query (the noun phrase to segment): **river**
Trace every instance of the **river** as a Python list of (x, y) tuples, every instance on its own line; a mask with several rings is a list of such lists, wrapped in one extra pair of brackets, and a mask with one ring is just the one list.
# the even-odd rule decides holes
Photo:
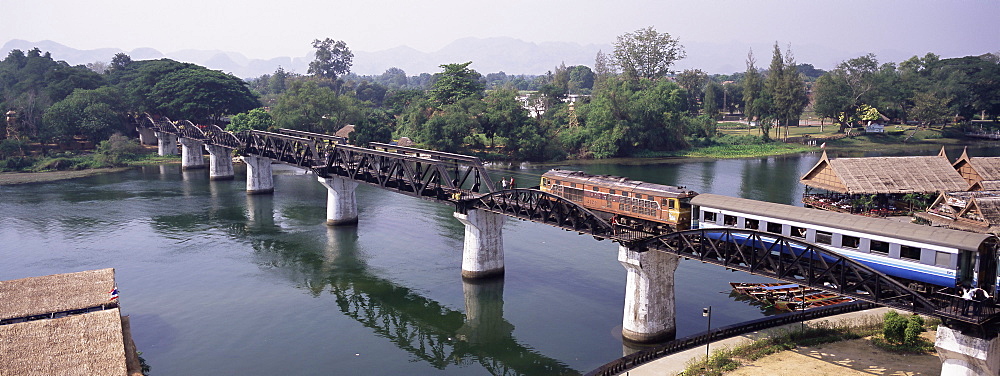
[[(453, 207), (363, 186), (357, 189), (360, 223), (355, 227), (325, 227), (326, 189), (311, 176), (290, 168), (276, 170), (274, 195), (246, 195), (245, 170), (238, 166), (236, 181), (209, 181), (206, 170), (182, 171), (178, 165), (164, 165), (44, 184), (0, 186), (0, 276), (2, 280), (111, 267), (115, 268), (123, 314), (131, 315), (134, 341), (155, 375), (227, 375), (428, 374), (443, 375), (584, 373), (624, 354), (621, 333), (625, 270), (617, 261), (617, 245), (544, 225), (508, 219), (504, 228), (506, 274), (503, 280), (480, 284), (464, 283), (460, 276), (464, 227), (452, 216)], [(688, 187), (693, 190), (796, 205), (804, 189), (797, 180), (818, 161), (819, 153), (793, 156), (730, 160), (565, 164), (558, 167)], [(707, 329), (701, 308), (713, 305), (713, 328), (763, 316), (762, 310), (729, 296), (729, 281), (762, 281), (766, 279), (691, 261), (682, 261), (676, 273), (677, 336), (687, 336)], [(519, 186), (536, 185), (538, 176), (551, 167), (524, 166), (496, 173), (516, 177)]]

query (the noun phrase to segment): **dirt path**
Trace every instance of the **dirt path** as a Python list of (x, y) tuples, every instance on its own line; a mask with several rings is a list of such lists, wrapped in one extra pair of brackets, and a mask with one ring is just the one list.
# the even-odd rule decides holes
[[(825, 376), (869, 375), (914, 376), (941, 375), (941, 363), (936, 354), (916, 355), (902, 355), (886, 352), (871, 345), (867, 339), (861, 339), (833, 343), (810, 347), (802, 347), (770, 355), (725, 375), (754, 376), (792, 375)], [(934, 332), (927, 332), (922, 335), (933, 342)]]
[(37, 172), (33, 173), (26, 173), (10, 172), (0, 173), (0, 185), (10, 185), (48, 182), (89, 176), (99, 174), (123, 171), (129, 169), (127, 168), (108, 168), (68, 171)]

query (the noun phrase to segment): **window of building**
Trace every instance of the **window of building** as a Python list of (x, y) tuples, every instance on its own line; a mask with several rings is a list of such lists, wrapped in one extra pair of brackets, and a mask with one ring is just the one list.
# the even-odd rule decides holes
[(609, 194), (615, 195), (614, 194), (617, 192), (613, 189), (611, 189), (609, 190)]
[(759, 229), (759, 220), (755, 219), (746, 218), (744, 224), (744, 228), (748, 229), (757, 230)]
[(900, 252), (900, 257), (904, 259), (908, 259), (912, 260), (919, 261), (921, 256), (921, 249), (918, 247), (916, 247), (901, 245)]
[(870, 249), (871, 253), (888, 254), (889, 252), (889, 243), (875, 240), (871, 240)]
[(807, 229), (802, 227), (795, 226), (791, 226), (791, 230), (790, 234), (792, 237), (804, 239), (806, 237)]
[(716, 216), (717, 213), (713, 212), (705, 211), (704, 213), (703, 211), (704, 221), (709, 222), (716, 222), (717, 219)]
[(935, 257), (935, 266), (950, 267), (951, 263), (951, 254), (946, 252), (937, 251)]
[(593, 187), (593, 191), (598, 192), (599, 192), (599, 187), (595, 186)]
[(817, 230), (816, 233), (816, 237), (815, 242), (819, 244), (824, 244), (828, 245), (832, 244), (832, 233), (824, 231), (821, 231)]
[(771, 233), (780, 234), (782, 233), (782, 224), (779, 223), (769, 222), (767, 224), (767, 229), (766, 231)]
[(854, 248), (856, 249), (860, 247), (860, 238), (852, 236), (844, 235), (842, 237), (842, 246), (848, 248)]
[(737, 222), (737, 217), (732, 215), (724, 215), (724, 225), (731, 226), (736, 226)]

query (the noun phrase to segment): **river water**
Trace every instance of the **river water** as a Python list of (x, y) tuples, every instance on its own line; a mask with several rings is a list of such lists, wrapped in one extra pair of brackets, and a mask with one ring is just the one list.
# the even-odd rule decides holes
[[(311, 176), (290, 168), (276, 170), (274, 195), (248, 196), (245, 192), (245, 170), (238, 166), (236, 181), (209, 181), (207, 171), (182, 171), (178, 165), (140, 167), (124, 172), (43, 184), (0, 187), (0, 276), (2, 280), (111, 267), (115, 268), (123, 313), (132, 316), (133, 337), (154, 375), (503, 374), (581, 374), (623, 355), (621, 332), (625, 271), (617, 261), (617, 245), (544, 225), (508, 219), (504, 228), (506, 275), (502, 280), (478, 284), (464, 283), (460, 276), (464, 227), (452, 217), (453, 207), (363, 186), (358, 187), (359, 226), (331, 228), (325, 226), (326, 189)], [(611, 162), (556, 166), (659, 183), (685, 186), (693, 190), (796, 205), (803, 191), (798, 179), (819, 160), (818, 153), (784, 157), (651, 163)], [(682, 261), (676, 273), (677, 335), (681, 338), (707, 329), (701, 308), (713, 305), (712, 327), (727, 325), (764, 316), (761, 309), (731, 298), (727, 282), (767, 280), (692, 261)], [(523, 167), (497, 172), (497, 176), (515, 176), (519, 186), (537, 185), (538, 176), (551, 167)]]

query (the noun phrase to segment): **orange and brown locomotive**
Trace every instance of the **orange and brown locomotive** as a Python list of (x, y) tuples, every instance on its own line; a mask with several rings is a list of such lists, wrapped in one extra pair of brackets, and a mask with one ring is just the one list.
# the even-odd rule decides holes
[(540, 186), (542, 191), (563, 197), (580, 205), (618, 226), (655, 234), (659, 234), (688, 229), (691, 221), (691, 208), (690, 201), (697, 193), (682, 187), (664, 185), (632, 180), (622, 177), (588, 174), (583, 172), (553, 169), (542, 175)]

